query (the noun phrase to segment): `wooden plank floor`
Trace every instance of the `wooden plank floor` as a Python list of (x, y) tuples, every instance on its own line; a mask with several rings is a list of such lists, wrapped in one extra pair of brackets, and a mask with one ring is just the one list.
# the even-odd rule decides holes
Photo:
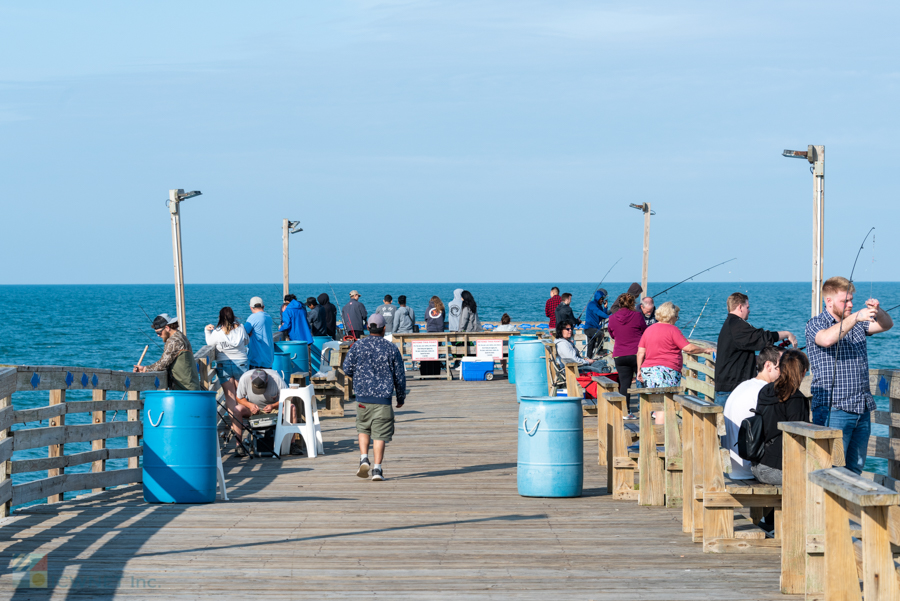
[[(513, 386), (504, 380), (491, 382), (411, 382), (408, 403), (398, 414), (396, 439), (388, 446), (383, 483), (356, 478), (355, 416), (323, 420), (326, 455), (312, 460), (302, 457), (255, 460), (228, 458), (225, 463), (232, 502), (190, 506), (145, 505), (139, 487), (129, 487), (55, 505), (34, 507), (4, 522), (0, 531), (3, 558), (0, 591), (2, 598), (155, 598), (176, 599), (237, 598), (282, 599), (380, 598), (399, 599), (730, 599), (797, 599), (779, 593), (779, 555), (771, 553), (707, 555), (680, 529), (680, 510), (641, 507), (605, 496), (605, 474), (596, 464), (596, 441), (585, 442), (585, 496), (575, 499), (520, 498), (516, 489), (517, 406)], [(49, 553), (50, 591), (16, 590), (10, 560), (21, 553)]]

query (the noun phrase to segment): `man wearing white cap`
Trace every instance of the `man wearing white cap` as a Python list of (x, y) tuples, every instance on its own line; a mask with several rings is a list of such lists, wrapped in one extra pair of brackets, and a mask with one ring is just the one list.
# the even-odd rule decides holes
[(256, 296), (250, 299), (251, 314), (244, 323), (244, 328), (249, 337), (248, 354), (248, 364), (250, 369), (258, 368), (271, 369), (274, 359), (273, 324), (272, 318), (265, 312), (263, 301), (260, 297)]
[(359, 301), (360, 293), (353, 289), (350, 293), (350, 300), (342, 309), (341, 315), (346, 335), (352, 336), (355, 340), (362, 337), (366, 328), (367, 311), (364, 305)]

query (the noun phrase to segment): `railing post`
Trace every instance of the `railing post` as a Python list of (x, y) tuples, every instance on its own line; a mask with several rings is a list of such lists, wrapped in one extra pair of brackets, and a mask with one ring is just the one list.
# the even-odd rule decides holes
[[(56, 405), (65, 403), (66, 395), (66, 391), (61, 389), (50, 390), (49, 405)], [(48, 445), (48, 458), (59, 457), (64, 456), (64, 444)], [(65, 414), (61, 416), (50, 418), (49, 423), (51, 427), (65, 427)], [(47, 501), (48, 504), (60, 502), (64, 495), (61, 493), (48, 496)], [(64, 468), (48, 469), (48, 478), (59, 475), (64, 474)]]
[[(92, 411), (92, 424), (100, 424), (106, 422), (106, 410)], [(106, 459), (100, 459), (92, 462), (91, 472), (96, 473), (105, 471), (106, 463)], [(92, 400), (96, 402), (105, 401), (107, 397), (107, 390), (92, 390)], [(92, 441), (92, 450), (96, 451), (101, 450), (106, 448), (106, 439), (97, 439)], [(101, 492), (105, 489), (101, 487), (92, 489), (93, 493)]]
[[(11, 459), (0, 462), (0, 490), (11, 477)], [(9, 517), (11, 509), (11, 499), (2, 503), (2, 507), (0, 507), (0, 517)], [(11, 396), (0, 398), (0, 410), (9, 407), (12, 405)], [(10, 428), (0, 430), (0, 441), (7, 439), (10, 434)]]
[[(135, 409), (133, 410), (128, 410), (127, 415), (128, 421), (139, 421), (140, 417), (140, 409)], [(127, 436), (127, 444), (129, 448), (135, 448), (139, 447), (139, 436)], [(138, 468), (140, 457), (128, 457), (128, 468)], [(140, 393), (137, 391), (130, 391), (127, 396), (129, 400), (138, 401), (140, 400)]]

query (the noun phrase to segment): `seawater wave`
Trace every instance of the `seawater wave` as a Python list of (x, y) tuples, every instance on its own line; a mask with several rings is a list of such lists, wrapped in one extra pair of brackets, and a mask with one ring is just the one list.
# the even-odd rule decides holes
[[(65, 285), (61, 286), (0, 286), (0, 310), (5, 317), (0, 338), (0, 363), (23, 365), (57, 365), (128, 370), (137, 361), (144, 346), (150, 344), (145, 364), (155, 361), (161, 353), (162, 342), (154, 335), (144, 311), (152, 318), (160, 313), (176, 314), (173, 285)], [(382, 301), (385, 294), (405, 296), (421, 322), (431, 296), (438, 295), (447, 305), (457, 287), (471, 291), (478, 305), (478, 313), (483, 321), (497, 321), (507, 312), (515, 322), (546, 323), (543, 310), (551, 285), (573, 294), (573, 309), (576, 315), (582, 312), (596, 287), (591, 283), (555, 283), (449, 284), (445, 283), (313, 284), (291, 284), (291, 290), (300, 300), (326, 292), (339, 308), (348, 300), (350, 290), (357, 289), (370, 314)], [(656, 299), (657, 304), (670, 300), (681, 308), (678, 326), (689, 333), (708, 298), (708, 304), (694, 332), (694, 338), (715, 340), (727, 313), (725, 305), (728, 294), (740, 290), (751, 297), (750, 321), (754, 326), (794, 332), (802, 341), (805, 324), (809, 316), (810, 285), (806, 283), (721, 283), (687, 282)], [(281, 284), (220, 284), (185, 286), (189, 338), (196, 351), (204, 345), (203, 326), (216, 323), (220, 307), (231, 306), (242, 321), (249, 315), (249, 300), (253, 295), (262, 297), (277, 326), (282, 294)], [(869, 338), (869, 358), (871, 368), (900, 368), (900, 327), (888, 333)], [(900, 283), (857, 283), (857, 306), (872, 294), (887, 307), (900, 304)], [(21, 409), (48, 405), (48, 392), (16, 392), (13, 405)], [(628, 288), (629, 282), (603, 283), (613, 299)], [(46, 448), (15, 452), (14, 460), (46, 456)], [(47, 472), (13, 475), (14, 484), (45, 477)], [(90, 450), (90, 443), (66, 444), (66, 455)], [(87, 413), (67, 415), (67, 423), (90, 423), (91, 415)], [(68, 391), (67, 400), (91, 400), (91, 391)], [(664, 289), (675, 282), (651, 282), (649, 293)], [(884, 462), (869, 460), (867, 469), (885, 471)], [(109, 470), (125, 467), (128, 460), (109, 460)], [(108, 440), (110, 448), (126, 447), (125, 438)], [(873, 434), (887, 435), (886, 426), (873, 425)], [(68, 468), (72, 472), (90, 471), (90, 464)], [(876, 398), (880, 409), (889, 410), (886, 398)], [(46, 422), (18, 425), (13, 428), (48, 426)], [(122, 411), (114, 419), (126, 419)], [(111, 399), (123, 393), (110, 392)], [(112, 420), (115, 412), (109, 412), (107, 419)], [(80, 493), (68, 493), (67, 499)]]

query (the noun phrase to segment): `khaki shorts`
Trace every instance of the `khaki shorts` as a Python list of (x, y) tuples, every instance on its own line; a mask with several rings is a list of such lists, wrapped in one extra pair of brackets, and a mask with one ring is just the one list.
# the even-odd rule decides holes
[(394, 414), (392, 406), (379, 404), (369, 404), (357, 403), (357, 414), (356, 423), (358, 433), (368, 434), (372, 439), (381, 441), (390, 442), (394, 433)]

